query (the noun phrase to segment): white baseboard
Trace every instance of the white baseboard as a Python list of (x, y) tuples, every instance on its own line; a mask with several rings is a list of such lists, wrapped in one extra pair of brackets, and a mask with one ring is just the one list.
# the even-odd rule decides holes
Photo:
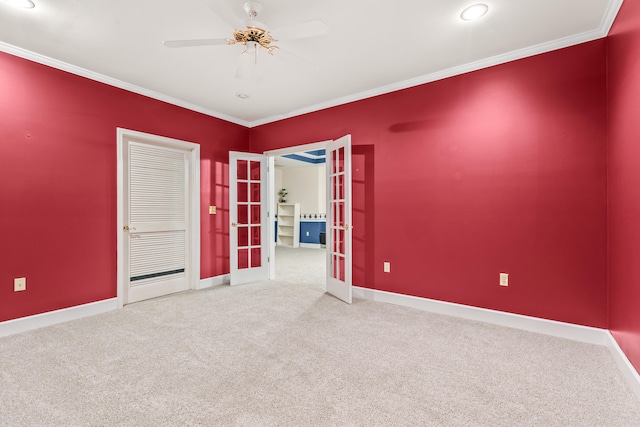
[[(3, 337), (61, 323), (112, 311), (123, 307), (119, 305), (118, 298), (113, 298), (86, 304), (67, 308), (39, 314), (6, 321), (0, 323), (0, 337)], [(222, 275), (200, 280), (198, 290), (204, 289), (224, 284), (229, 282), (229, 275)]]
[(109, 299), (58, 310), (7, 321), (0, 322), (0, 337), (7, 336), (69, 321), (104, 313), (118, 309), (118, 298)]
[(613, 356), (616, 363), (630, 387), (640, 400), (640, 376), (635, 368), (624, 353), (611, 333), (608, 331), (608, 337), (609, 341), (607, 345)]
[(230, 274), (223, 275), (216, 276), (205, 279), (200, 279), (199, 285), (197, 289), (200, 290), (222, 285), (230, 283)]
[(319, 249), (321, 248), (321, 244), (309, 243), (301, 243), (303, 242), (299, 243), (299, 247), (304, 248), (310, 248)]
[(634, 393), (640, 398), (640, 376), (608, 330), (555, 321), (463, 305), (435, 300), (358, 287), (353, 286), (353, 296), (357, 298), (393, 304), (418, 309), (430, 312), (494, 324), (592, 344), (601, 345), (608, 347), (624, 377)]
[(608, 330), (578, 325), (521, 315), (486, 309), (429, 299), (358, 287), (353, 287), (353, 297), (394, 304), (441, 314), (509, 327), (592, 344), (605, 345), (609, 344)]

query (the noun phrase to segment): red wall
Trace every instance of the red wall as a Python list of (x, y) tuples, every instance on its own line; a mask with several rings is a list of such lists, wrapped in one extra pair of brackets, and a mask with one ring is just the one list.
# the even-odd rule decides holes
[[(601, 40), (416, 87), (254, 128), (250, 132), (251, 150), (255, 152), (335, 138), (352, 133), (354, 149), (354, 285), (597, 327), (607, 327), (606, 223), (606, 42)], [(510, 273), (509, 288), (498, 287), (499, 272)], [(382, 273), (383, 261), (391, 261), (391, 274)]]
[[(15, 57), (0, 53), (0, 321), (82, 304), (116, 296), (116, 128), (120, 127), (201, 143), (202, 199), (201, 203), (202, 251), (201, 278), (228, 273), (228, 232), (222, 228), (227, 201), (223, 182), (214, 182), (228, 162), (228, 150), (248, 150), (248, 130), (242, 127)], [(13, 278), (27, 276), (27, 292), (13, 293)], [(222, 206), (223, 215), (209, 217), (207, 207), (210, 203)]]
[[(354, 190), (354, 285), (598, 327), (607, 327), (606, 240), (607, 235), (606, 178), (606, 41), (601, 40), (255, 128), (248, 129), (11, 56), (0, 53), (0, 228), (0, 321), (113, 297), (116, 293), (116, 126), (201, 143), (202, 164), (202, 278), (228, 273), (227, 163), (229, 150), (265, 150), (335, 138), (348, 133), (353, 134)], [(12, 278), (27, 276), (28, 292), (12, 293)], [(510, 273), (510, 287), (498, 287), (499, 272)], [(219, 206), (219, 216), (206, 215), (210, 203)], [(382, 273), (382, 261), (392, 262), (392, 274)]]
[(608, 40), (608, 99), (609, 121), (609, 226), (610, 247), (609, 268), (609, 325), (615, 338), (636, 369), (640, 371), (640, 166), (640, 130), (638, 123), (640, 116), (640, 2), (624, 1)]

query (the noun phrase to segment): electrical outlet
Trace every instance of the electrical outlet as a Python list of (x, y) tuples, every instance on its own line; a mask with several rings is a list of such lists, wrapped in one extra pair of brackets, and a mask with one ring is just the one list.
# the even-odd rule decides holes
[(25, 291), (26, 289), (26, 278), (22, 277), (24, 278), (15, 278), (14, 281), (14, 292)]
[(306, 235), (307, 237), (311, 235), (310, 234), (307, 230)]
[(500, 286), (507, 287), (508, 285), (508, 274), (506, 273), (500, 273), (500, 278), (499, 282)]
[(383, 271), (386, 273), (390, 273), (390, 262), (384, 262), (383, 265)]
[(209, 214), (213, 214), (212, 215), (216, 214), (217, 209), (216, 206), (210, 206), (209, 209)]

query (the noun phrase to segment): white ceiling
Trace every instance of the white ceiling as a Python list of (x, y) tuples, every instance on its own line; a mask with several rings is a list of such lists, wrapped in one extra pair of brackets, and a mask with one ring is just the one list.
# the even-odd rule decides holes
[[(34, 0), (35, 9), (16, 9), (0, 0), (0, 50), (27, 58), (250, 127), (323, 108), (420, 84), (461, 73), (606, 36), (623, 0), (335, 0), (261, 0), (264, 10), (258, 19), (267, 24), (277, 40), (277, 27), (318, 19), (324, 21), (330, 29), (330, 35), (275, 43), (282, 49), (273, 56), (260, 55), (254, 78), (235, 79), (234, 74), (242, 46), (213, 46), (172, 49), (162, 46), (162, 40), (209, 38), (231, 38), (233, 26), (229, 21), (242, 22), (244, 0)], [(490, 12), (478, 21), (466, 22), (459, 19), (460, 12), (467, 6), (478, 2), (489, 4)], [(249, 99), (239, 99), (236, 93), (248, 93)]]

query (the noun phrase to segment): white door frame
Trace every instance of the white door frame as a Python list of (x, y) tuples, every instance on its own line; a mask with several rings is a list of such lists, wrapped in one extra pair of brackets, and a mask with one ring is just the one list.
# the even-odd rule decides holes
[(289, 154), (294, 154), (303, 151), (310, 151), (326, 149), (329, 142), (333, 142), (331, 139), (319, 142), (306, 144), (263, 152), (269, 159), (269, 168), (267, 180), (268, 202), (267, 208), (268, 210), (269, 243), (269, 259), (271, 260), (269, 274), (269, 280), (275, 279), (275, 253), (275, 225), (276, 204), (275, 195), (275, 184), (274, 157)]
[(189, 242), (187, 249), (188, 289), (200, 289), (200, 145), (195, 143), (150, 134), (117, 127), (117, 226), (116, 230), (117, 238), (117, 301), (119, 309), (123, 307), (125, 279), (123, 275), (125, 271), (124, 266), (124, 196), (124, 145), (129, 137), (152, 145), (181, 149), (189, 151), (187, 157), (189, 165), (189, 182), (190, 194), (187, 195)]

